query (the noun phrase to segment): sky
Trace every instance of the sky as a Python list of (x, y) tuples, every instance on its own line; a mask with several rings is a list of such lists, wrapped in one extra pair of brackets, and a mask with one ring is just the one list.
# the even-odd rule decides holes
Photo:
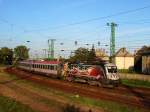
[[(72, 50), (73, 51), (79, 47), (91, 48), (92, 44), (97, 48), (105, 49), (106, 52), (109, 53), (109, 46), (105, 46), (110, 44), (110, 26), (107, 26), (107, 23), (115, 22), (117, 24), (116, 31), (116, 51), (122, 47), (126, 47), (130, 52), (134, 52), (137, 49), (144, 45), (150, 45), (150, 0), (0, 0), (0, 47), (8, 47), (13, 48), (19, 45), (26, 45), (30, 50), (30, 54), (33, 57), (37, 56), (40, 57), (44, 56), (43, 49), (48, 49), (48, 39), (56, 39), (55, 44), (55, 55), (56, 57), (60, 55), (64, 57), (68, 56)], [(76, 41), (79, 43), (75, 46), (74, 41)], [(98, 41), (100, 42), (100, 46), (97, 45)], [(120, 12), (127, 12), (123, 14)], [(59, 44), (63, 42), (63, 45)], [(85, 45), (89, 43), (89, 46)], [(60, 50), (65, 50), (63, 52)]]

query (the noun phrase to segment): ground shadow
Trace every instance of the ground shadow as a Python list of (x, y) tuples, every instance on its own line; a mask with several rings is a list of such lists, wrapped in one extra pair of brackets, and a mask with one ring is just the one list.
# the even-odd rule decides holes
[(125, 85), (123, 85), (123, 86), (133, 93), (137, 98), (139, 98), (140, 103), (144, 106), (144, 108), (150, 109), (150, 99), (146, 97), (147, 96), (139, 92), (135, 91), (133, 87)]
[(33, 75), (29, 75), (27, 76), (17, 77), (17, 78), (5, 81), (0, 82), (0, 84), (5, 84), (14, 82), (20, 80), (26, 79), (32, 76)]

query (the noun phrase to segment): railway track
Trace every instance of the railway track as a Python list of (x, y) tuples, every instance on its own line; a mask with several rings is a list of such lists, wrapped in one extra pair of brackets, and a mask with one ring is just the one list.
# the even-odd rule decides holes
[(142, 88), (132, 88), (127, 86), (121, 85), (120, 87), (112, 89), (90, 86), (86, 84), (72, 83), (66, 81), (54, 79), (48, 78), (42, 77), (44, 76), (37, 75), (23, 71), (13, 68), (8, 68), (6, 71), (12, 74), (14, 74), (20, 78), (24, 78), (24, 79), (28, 80), (44, 85), (48, 86), (55, 89), (64, 91), (69, 93), (76, 94), (81, 95), (79, 96), (84, 96), (97, 99), (100, 99), (112, 101), (124, 104), (131, 106), (134, 106), (138, 108), (142, 108), (146, 111), (148, 112), (150, 108), (150, 89)]

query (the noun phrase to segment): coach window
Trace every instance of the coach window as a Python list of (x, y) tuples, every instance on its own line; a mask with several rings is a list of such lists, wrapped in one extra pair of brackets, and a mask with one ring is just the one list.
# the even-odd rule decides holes
[(52, 70), (52, 65), (50, 65), (50, 70)]
[(80, 64), (79, 69), (82, 70), (83, 68), (82, 64), (81, 66)]
[(57, 66), (55, 64), (54, 69), (55, 70), (57, 70)]
[(50, 69), (50, 65), (48, 65), (48, 69)]
[(54, 70), (54, 66), (52, 66), (52, 70)]
[(54, 70), (56, 70), (56, 66), (54, 64)]

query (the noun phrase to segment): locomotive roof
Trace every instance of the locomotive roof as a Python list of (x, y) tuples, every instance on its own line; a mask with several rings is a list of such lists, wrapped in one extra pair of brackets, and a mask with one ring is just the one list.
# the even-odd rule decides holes
[(27, 61), (22, 61), (22, 63), (26, 63), (39, 64), (59, 64), (61, 62), (57, 61), (47, 61), (35, 60), (25, 60)]
[(106, 63), (105, 66), (117, 66), (115, 64), (111, 63)]

